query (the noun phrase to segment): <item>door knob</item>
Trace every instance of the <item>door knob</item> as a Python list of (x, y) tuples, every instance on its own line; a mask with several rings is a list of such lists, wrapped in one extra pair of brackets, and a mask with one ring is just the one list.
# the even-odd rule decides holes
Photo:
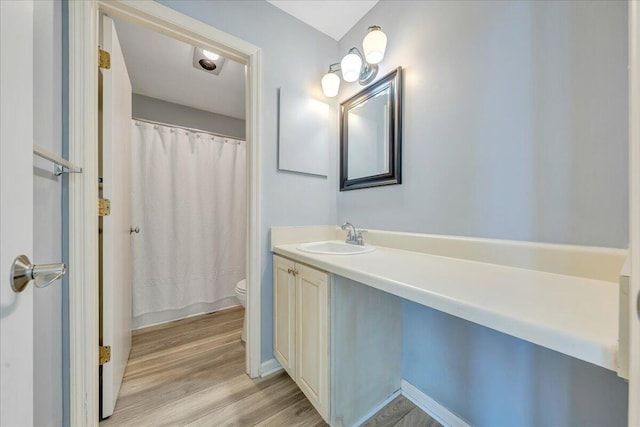
[(131, 227), (130, 230), (130, 234), (134, 233), (138, 234), (140, 232), (140, 228), (138, 227), (134, 227), (136, 228)]
[(25, 255), (20, 255), (15, 259), (11, 269), (11, 286), (13, 291), (17, 293), (22, 292), (30, 281), (34, 279), (34, 285), (38, 288), (42, 288), (47, 286), (64, 276), (66, 272), (66, 267), (65, 263), (45, 264), (35, 265), (30, 262), (29, 258)]

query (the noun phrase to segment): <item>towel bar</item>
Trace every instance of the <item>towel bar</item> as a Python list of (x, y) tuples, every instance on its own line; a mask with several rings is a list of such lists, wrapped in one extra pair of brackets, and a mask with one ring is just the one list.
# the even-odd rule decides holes
[(33, 145), (33, 153), (38, 156), (42, 158), (50, 161), (54, 163), (54, 175), (59, 176), (63, 173), (82, 173), (82, 168), (72, 164), (68, 161), (57, 155), (37, 145)]

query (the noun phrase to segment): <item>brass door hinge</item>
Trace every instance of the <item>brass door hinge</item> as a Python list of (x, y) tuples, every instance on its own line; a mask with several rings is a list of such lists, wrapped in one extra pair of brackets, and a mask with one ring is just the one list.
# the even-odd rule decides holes
[(110, 53), (104, 50), (100, 49), (99, 50), (99, 68), (106, 69), (110, 69)]
[(98, 215), (101, 217), (110, 215), (110, 200), (108, 199), (104, 199), (100, 198), (102, 199), (98, 199)]
[(99, 365), (103, 365), (107, 363), (111, 360), (111, 347), (109, 346), (100, 346), (99, 349)]

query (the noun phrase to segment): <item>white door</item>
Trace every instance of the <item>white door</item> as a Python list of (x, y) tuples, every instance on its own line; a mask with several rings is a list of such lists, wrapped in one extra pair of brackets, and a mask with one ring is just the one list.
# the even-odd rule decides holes
[(328, 421), (328, 386), (329, 372), (328, 355), (329, 351), (328, 340), (329, 327), (328, 310), (328, 274), (296, 263), (295, 267), (297, 300), (297, 320), (296, 339), (297, 343), (296, 366), (296, 382), (312, 404), (324, 419)]
[(22, 293), (17, 294), (12, 291), (9, 280), (11, 266), (15, 257), (23, 253), (32, 259), (33, 233), (33, 32), (33, 1), (0, 1), (0, 172), (0, 426), (27, 426), (33, 424), (33, 287), (30, 283)]
[(287, 372), (294, 380), (296, 379), (295, 364), (295, 307), (296, 303), (295, 282), (295, 277), (292, 273), (295, 268), (294, 263), (290, 260), (278, 256), (274, 256), (274, 327), (274, 353), (276, 358)]
[(102, 197), (110, 200), (111, 213), (102, 219), (102, 345), (111, 347), (111, 360), (102, 366), (102, 408), (101, 415), (104, 419), (113, 413), (131, 348), (131, 335), (132, 315), (131, 300), (131, 234), (131, 107), (132, 88), (113, 22), (108, 16), (102, 16), (102, 49), (110, 53), (110, 69), (101, 69), (102, 79)]

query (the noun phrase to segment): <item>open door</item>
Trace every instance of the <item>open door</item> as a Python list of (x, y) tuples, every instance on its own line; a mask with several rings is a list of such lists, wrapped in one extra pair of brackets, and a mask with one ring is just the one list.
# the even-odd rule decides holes
[(34, 402), (33, 391), (33, 284), (29, 284), (21, 293), (14, 293), (9, 280), (12, 263), (17, 256), (23, 254), (32, 258), (33, 240), (33, 37), (33, 1), (0, 1), (0, 94), (0, 197), (0, 426), (24, 426), (33, 425)]
[(101, 288), (101, 347), (110, 347), (111, 357), (109, 361), (101, 365), (101, 418), (107, 418), (113, 413), (131, 348), (132, 302), (131, 291), (131, 244), (130, 240), (131, 212), (131, 136), (132, 92), (131, 85), (113, 21), (108, 16), (102, 16), (101, 35), (101, 46), (110, 56), (110, 65), (101, 69), (101, 120), (100, 165), (102, 181), (101, 198), (110, 200), (110, 214), (101, 217), (101, 248), (100, 252)]

